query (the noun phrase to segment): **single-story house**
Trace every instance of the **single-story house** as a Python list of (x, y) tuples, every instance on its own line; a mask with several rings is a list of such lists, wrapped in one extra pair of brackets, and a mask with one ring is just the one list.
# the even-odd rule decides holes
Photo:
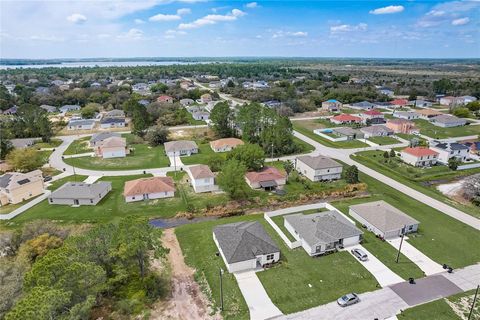
[(394, 109), (399, 107), (395, 105), (390, 102), (373, 102), (375, 108), (390, 109)]
[(254, 172), (256, 171), (247, 172), (245, 175), (245, 179), (248, 185), (253, 189), (257, 189), (272, 190), (282, 186), (286, 184), (286, 174), (282, 172), (278, 169), (274, 167), (263, 167), (260, 171)]
[(359, 109), (368, 110), (375, 108), (375, 104), (372, 103), (367, 101), (361, 101), (363, 102), (359, 102), (351, 104), (350, 106), (353, 108)]
[(405, 111), (397, 111), (392, 114), (392, 116), (396, 118), (410, 120), (414, 120), (419, 118), (419, 114), (415, 112)]
[(164, 103), (173, 103), (174, 101), (174, 99), (170, 96), (166, 95), (162, 95), (157, 98), (157, 102)]
[(63, 113), (69, 112), (76, 111), (80, 110), (81, 107), (78, 105), (65, 105), (61, 107), (60, 106), (59, 110), (62, 114)]
[(408, 100), (406, 99), (396, 99), (390, 102), (392, 103), (392, 104), (398, 107), (403, 107), (407, 106), (408, 102)]
[(431, 108), (433, 104), (432, 103), (432, 102), (424, 100), (412, 100), (408, 102), (408, 105), (414, 107), (427, 108)]
[(415, 124), (411, 121), (403, 119), (389, 119), (386, 124), (386, 127), (390, 129), (395, 133), (412, 134), (416, 132), (419, 132), (418, 128), (416, 128)]
[(306, 177), (310, 180), (315, 182), (318, 181), (333, 180), (340, 179), (342, 174), (343, 166), (336, 161), (330, 158), (321, 155), (317, 156), (310, 156), (300, 156), (295, 159), (295, 168), (298, 172)]
[(114, 109), (114, 110), (109, 111), (105, 113), (104, 118), (125, 118), (125, 112), (122, 110), (118, 109)]
[(327, 253), (341, 248), (358, 244), (361, 240), (363, 232), (360, 230), (351, 222), (335, 210), (323, 212), (312, 214), (295, 214), (284, 216), (284, 226), (288, 231), (297, 241), (301, 241), (302, 246), (309, 256), (315, 256)]
[(442, 112), (432, 109), (424, 109), (420, 110), (417, 110), (415, 111), (419, 116), (422, 119), (428, 120), (432, 118), (443, 114)]
[(253, 270), (279, 261), (280, 257), (280, 251), (277, 245), (267, 233), (259, 221), (245, 221), (240, 222), (216, 226), (213, 231), (213, 239), (227, 268), (230, 273)]
[(10, 141), (12, 144), (14, 148), (27, 148), (33, 146), (37, 141), (41, 141), (41, 139), (39, 138), (19, 138), (17, 139), (11, 139)]
[(46, 105), (44, 104), (39, 107), (43, 109), (47, 112), (50, 113), (58, 112), (57, 111), (57, 107), (49, 105)]
[(196, 120), (209, 120), (210, 113), (206, 111), (197, 111), (192, 113), (192, 117)]
[(207, 93), (203, 94), (202, 94), (200, 98), (200, 101), (205, 104), (212, 101), (213, 100), (211, 95)]
[(418, 167), (432, 166), (436, 164), (438, 160), (438, 152), (437, 152), (425, 147), (409, 147), (401, 150), (401, 159), (406, 163)]
[(120, 133), (110, 132), (99, 132), (101, 133), (97, 133), (93, 134), (89, 142), (90, 143), (90, 147), (94, 147), (100, 144), (100, 142), (101, 142), (108, 138), (113, 137), (121, 137)]
[(340, 102), (334, 99), (332, 99), (322, 102), (322, 106), (321, 109), (325, 111), (335, 112), (340, 110), (342, 108), (343, 104)]
[(331, 122), (335, 124), (347, 124), (360, 123), (362, 122), (362, 118), (355, 116), (354, 116), (347, 114), (339, 114), (341, 115), (334, 116), (329, 119), (330, 121)]
[(467, 104), (471, 102), (477, 101), (477, 98), (473, 96), (463, 96), (459, 97), (462, 99), (463, 104)]
[(445, 96), (440, 98), (439, 102), (441, 105), (450, 106), (463, 105), (464, 103), (464, 99), (463, 101), (462, 97)]
[(191, 90), (195, 89), (196, 87), (193, 82), (187, 81), (183, 81), (180, 83), (180, 87), (183, 89), (188, 91)]
[(181, 140), (177, 140), (179, 141), (174, 141), (166, 142), (164, 145), (166, 154), (170, 157), (173, 156), (191, 156), (189, 155), (194, 154), (198, 153), (198, 148), (197, 144), (193, 141)]
[(274, 109), (278, 108), (282, 106), (282, 102), (278, 100), (268, 100), (263, 102), (264, 106)]
[(233, 138), (223, 138), (221, 139), (215, 140), (210, 142), (211, 149), (215, 152), (228, 152), (232, 150), (236, 147), (240, 145), (244, 145), (244, 143), (241, 139)]
[(433, 125), (445, 128), (452, 127), (462, 126), (466, 124), (467, 122), (465, 119), (459, 118), (455, 116), (444, 114), (433, 117), (430, 120)]
[(95, 150), (95, 154), (99, 157), (104, 159), (111, 158), (126, 157), (127, 154), (129, 154), (129, 150), (126, 144), (126, 139), (121, 137), (112, 136), (101, 141), (96, 144)]
[(439, 153), (438, 159), (439, 163), (448, 164), (448, 159), (455, 158), (461, 162), (465, 162), (467, 160), (469, 153), (469, 147), (463, 144), (455, 142), (446, 142), (444, 143), (430, 144), (430, 149)]
[(361, 118), (363, 123), (368, 123), (372, 124), (385, 123), (384, 116), (384, 114), (376, 110), (369, 110), (362, 112), (360, 115)]
[(91, 130), (93, 129), (95, 125), (95, 121), (91, 119), (87, 119), (83, 120), (73, 120), (69, 122), (67, 126), (67, 130)]
[(85, 205), (95, 205), (103, 199), (112, 189), (111, 182), (102, 181), (90, 184), (82, 182), (66, 182), (63, 186), (52, 192), (48, 199), (48, 204), (72, 205), (76, 206)]
[(155, 199), (165, 198), (169, 198), (174, 197), (175, 188), (173, 179), (170, 177), (151, 177), (147, 178), (142, 178), (134, 180), (126, 181), (124, 186), (124, 190), (123, 194), (126, 202), (130, 202)]
[(207, 165), (196, 165), (188, 168), (187, 172), (190, 178), (191, 185), (196, 193), (216, 191), (215, 180), (215, 176), (214, 174)]
[(188, 106), (189, 106), (195, 103), (196, 102), (192, 99), (185, 98), (187, 99), (182, 99), (180, 100), (180, 104), (185, 107)]
[(379, 88), (378, 90), (381, 94), (391, 97), (395, 96), (394, 95), (394, 91), (391, 89), (383, 87)]
[(351, 128), (349, 127), (340, 127), (336, 128), (332, 128), (332, 133), (340, 137), (346, 137), (346, 140), (360, 139), (364, 138), (364, 134), (360, 130)]
[(118, 128), (125, 127), (126, 125), (126, 123), (125, 118), (105, 118), (100, 121), (100, 126), (102, 129), (113, 128)]
[(27, 173), (12, 172), (8, 172), (0, 176), (0, 205), (2, 206), (8, 204), (16, 204), (41, 194), (44, 192), (44, 188), (42, 172), (39, 170), (35, 170)]
[(150, 104), (150, 101), (145, 99), (141, 99), (143, 100), (139, 100), (138, 103), (143, 106), (146, 106)]
[(387, 239), (393, 238), (408, 233), (416, 232), (418, 229), (419, 222), (393, 206), (382, 200), (378, 201), (349, 206), (349, 214), (355, 219), (363, 225), (370, 231), (382, 238)]
[(377, 125), (373, 126), (370, 126), (362, 128), (360, 130), (364, 135), (365, 138), (394, 135), (392, 134), (394, 134), (393, 130), (383, 125)]

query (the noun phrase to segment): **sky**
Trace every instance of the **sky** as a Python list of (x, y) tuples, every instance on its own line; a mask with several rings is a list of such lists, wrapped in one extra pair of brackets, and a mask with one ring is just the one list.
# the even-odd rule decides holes
[(126, 1), (94, 0), (44, 1), (0, 0), (0, 58), (50, 58), (129, 57), (200, 57), (253, 56), (412, 58), (480, 58), (480, 0), (472, 1), (367, 1), (363, 0), (351, 1), (264, 1), (150, 0)]

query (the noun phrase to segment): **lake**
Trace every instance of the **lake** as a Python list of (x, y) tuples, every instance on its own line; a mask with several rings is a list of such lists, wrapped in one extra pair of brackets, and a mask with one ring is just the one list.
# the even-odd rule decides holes
[(51, 67), (58, 68), (67, 68), (90, 67), (121, 67), (144, 66), (158, 66), (179, 65), (183, 65), (205, 63), (213, 63), (204, 61), (200, 62), (171, 61), (137, 61), (134, 60), (130, 61), (90, 61), (68, 62), (64, 62), (52, 64), (32, 64), (14, 65), (10, 65), (0, 64), (0, 70), (14, 69), (25, 68), (47, 68)]

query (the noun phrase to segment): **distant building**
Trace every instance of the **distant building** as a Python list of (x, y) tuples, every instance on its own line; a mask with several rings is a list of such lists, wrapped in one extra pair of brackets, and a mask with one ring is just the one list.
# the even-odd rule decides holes
[(325, 111), (334, 112), (340, 111), (343, 105), (342, 103), (334, 99), (332, 99), (322, 102), (322, 106), (321, 109)]
[(382, 94), (387, 96), (392, 97), (394, 96), (394, 91), (388, 88), (382, 87), (377, 90)]
[(202, 121), (209, 120), (210, 114), (209, 112), (205, 111), (197, 111), (192, 113), (192, 117), (196, 120)]
[(277, 100), (269, 100), (262, 103), (266, 106), (266, 107), (274, 109), (278, 108), (282, 106), (282, 102), (281, 102)]
[(390, 102), (392, 103), (392, 104), (398, 107), (403, 107), (407, 106), (408, 102), (408, 100), (404, 99), (396, 99)]
[(69, 122), (67, 126), (67, 130), (91, 130), (94, 128), (95, 122), (96, 121), (88, 119), (86, 120), (74, 120)]
[(114, 110), (109, 111), (105, 113), (104, 118), (125, 118), (125, 112), (122, 110), (118, 109), (114, 109)]
[(410, 134), (418, 133), (419, 131), (418, 129), (413, 122), (408, 120), (402, 119), (389, 119), (388, 121), (387, 119), (386, 127), (390, 129), (395, 133)]
[(247, 183), (252, 189), (256, 189), (273, 190), (277, 188), (286, 184), (286, 174), (282, 172), (278, 169), (274, 167), (265, 167), (260, 170), (256, 172), (255, 171), (247, 172), (245, 175), (245, 179)]
[(418, 114), (421, 119), (428, 120), (434, 117), (445, 114), (441, 112), (436, 110), (430, 109), (423, 109), (421, 110), (416, 110), (415, 112)]
[(208, 93), (204, 93), (206, 94), (202, 94), (200, 98), (201, 103), (207, 104), (208, 103), (212, 101), (213, 100), (211, 95)]
[(352, 108), (365, 110), (369, 110), (375, 108), (375, 104), (372, 103), (367, 101), (364, 101), (360, 102), (354, 103), (350, 105)]
[(433, 117), (433, 118), (430, 119), (431, 123), (437, 126), (445, 128), (461, 126), (465, 125), (468, 122), (464, 119), (460, 118), (450, 115), (444, 114)]
[(379, 111), (375, 110), (369, 110), (362, 112), (360, 115), (361, 118), (363, 123), (376, 124), (380, 124), (385, 123), (384, 117), (385, 118), (384, 114)]
[(401, 119), (412, 120), (418, 119), (420, 115), (419, 114), (415, 112), (405, 111), (397, 111), (392, 114), (393, 117)]
[(388, 136), (393, 135), (393, 130), (383, 125), (373, 125), (375, 126), (370, 126), (362, 128), (360, 130), (364, 135), (365, 138)]
[(51, 113), (57, 112), (57, 108), (55, 106), (47, 105), (43, 104), (45, 105), (41, 105), (40, 108), (45, 110), (46, 112)]
[(59, 110), (61, 113), (65, 113), (69, 112), (76, 111), (80, 110), (82, 108), (78, 105), (65, 105), (61, 107), (60, 106)]
[(432, 103), (432, 102), (424, 100), (411, 100), (413, 101), (409, 101), (408, 104), (409, 106), (421, 108), (431, 108), (433, 104)]
[(103, 199), (112, 189), (111, 182), (102, 181), (91, 184), (82, 182), (68, 182), (53, 192), (48, 198), (48, 204), (71, 205), (75, 206), (88, 205), (95, 205)]
[(129, 150), (126, 145), (126, 139), (120, 137), (112, 136), (101, 141), (96, 144), (95, 149), (95, 154), (99, 157), (104, 158), (102, 159), (113, 158), (126, 157), (127, 154), (129, 154)]
[(100, 121), (100, 126), (102, 129), (113, 128), (121, 128), (126, 126), (126, 123), (125, 118), (105, 118)]
[(188, 106), (189, 106), (195, 103), (195, 101), (191, 99), (181, 99), (180, 102), (181, 105), (185, 107)]
[(120, 133), (110, 132), (99, 132), (101, 133), (97, 133), (93, 134), (89, 142), (91, 147), (99, 146), (101, 142), (111, 137), (121, 137)]
[(215, 140), (210, 142), (210, 146), (214, 152), (227, 152), (232, 150), (236, 147), (240, 145), (243, 145), (245, 143), (241, 140), (236, 138), (223, 138), (221, 139)]
[(342, 114), (329, 118), (330, 122), (337, 124), (349, 124), (360, 123), (362, 122), (362, 118), (355, 116), (354, 116), (347, 114)]
[(170, 104), (174, 102), (174, 99), (170, 96), (166, 95), (162, 95), (157, 98), (157, 102), (164, 103), (170, 103)]

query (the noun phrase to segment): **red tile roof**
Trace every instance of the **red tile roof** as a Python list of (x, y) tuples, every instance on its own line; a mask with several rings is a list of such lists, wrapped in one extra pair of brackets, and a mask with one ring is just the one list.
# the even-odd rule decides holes
[(395, 105), (399, 105), (401, 106), (406, 105), (408, 104), (408, 100), (404, 99), (396, 99), (390, 102)]
[(173, 100), (173, 98), (167, 95), (162, 95), (158, 97), (157, 100), (157, 101), (161, 102), (170, 101), (168, 100)]
[(438, 152), (436, 152), (428, 148), (422, 147), (415, 147), (413, 148), (409, 147), (404, 149), (401, 151), (412, 155), (416, 157), (426, 156), (433, 155), (431, 156), (438, 155)]
[(359, 117), (354, 116), (347, 114), (342, 114), (335, 116), (330, 119), (333, 120), (343, 122), (350, 122), (352, 121), (359, 122), (363, 120)]
[(369, 115), (381, 115), (383, 114), (379, 111), (375, 110), (370, 110), (363, 112), (364, 114)]
[(163, 192), (170, 192), (175, 191), (174, 182), (171, 177), (154, 177), (150, 178), (145, 178), (128, 181), (125, 183), (124, 190), (124, 196), (130, 196)]
[(245, 177), (251, 182), (257, 182), (268, 181), (286, 178), (286, 174), (282, 173), (281, 171), (274, 167), (265, 167), (260, 170), (261, 171), (255, 172), (246, 172)]

